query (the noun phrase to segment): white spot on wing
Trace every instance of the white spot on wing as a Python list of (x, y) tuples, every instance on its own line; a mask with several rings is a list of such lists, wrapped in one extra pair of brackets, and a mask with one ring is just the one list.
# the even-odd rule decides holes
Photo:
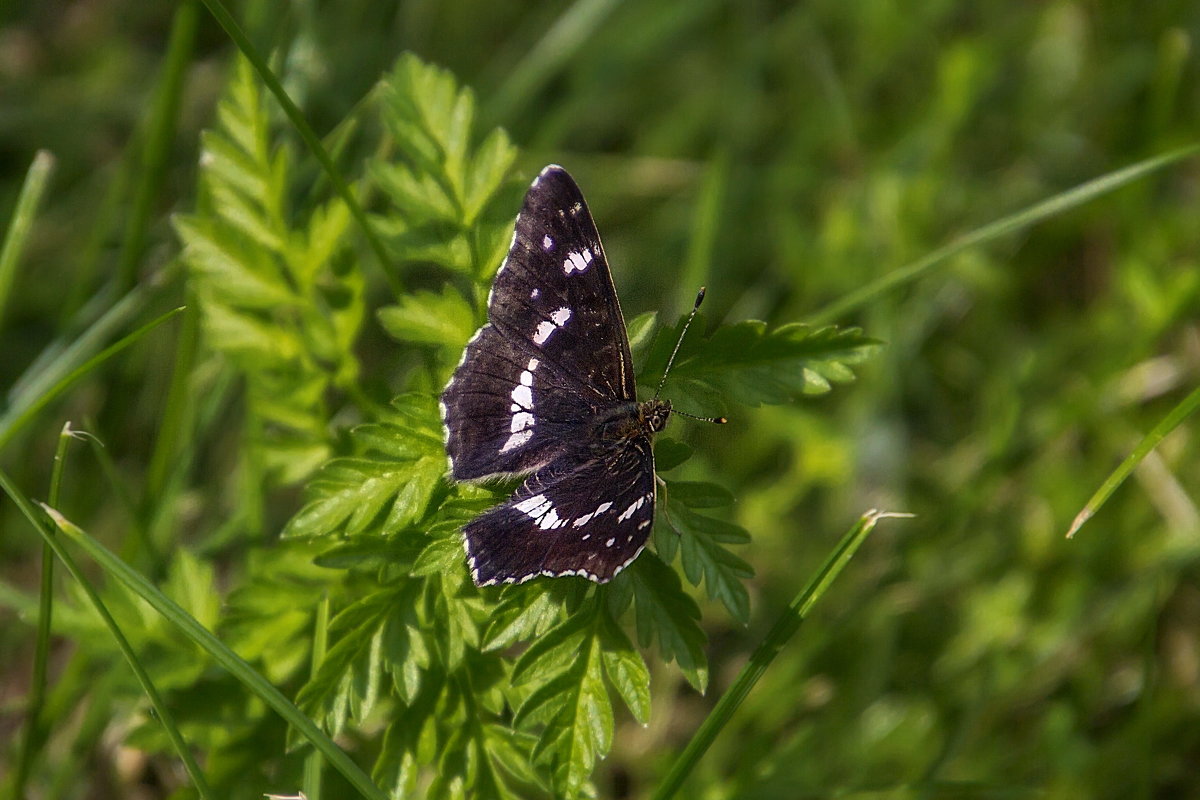
[(640, 497), (635, 501), (623, 512), (618, 517), (618, 522), (623, 522), (632, 517), (633, 514), (644, 505), (647, 499), (649, 499), (649, 495), (645, 495)]
[(571, 312), (568, 308), (560, 307), (551, 314), (551, 319), (540, 322), (533, 336), (533, 342), (540, 346), (546, 342), (554, 331), (564, 326), (571, 317)]
[(557, 327), (551, 321), (541, 321), (534, 334), (533, 339), (534, 343), (540, 346), (544, 344)]
[(534, 426), (535, 420), (533, 415), (527, 412), (518, 412), (513, 414), (510, 427), (511, 432), (516, 433)]
[(539, 517), (545, 510), (550, 508), (553, 504), (542, 494), (537, 494), (518, 503), (513, 506), (518, 510), (532, 517)]
[[(604, 502), (598, 506), (595, 510), (576, 519), (573, 523), (573, 527), (579, 528), (587, 524), (590, 520), (608, 510), (612, 506), (612, 502)], [(584, 536), (585, 540), (590, 537)]]
[(533, 407), (533, 401), (531, 389), (529, 386), (522, 384), (515, 387), (511, 393), (512, 401), (522, 409), (530, 411)]
[(526, 429), (512, 434), (500, 449), (500, 452), (503, 453), (526, 444), (532, 437), (534, 431)]
[(614, 546), (613, 545), (615, 541), (615, 538), (611, 538), (606, 541), (605, 546), (608, 547)]
[(543, 237), (542, 245), (545, 250), (549, 251), (553, 250), (555, 246), (555, 242), (553, 238), (548, 234)]
[(544, 530), (550, 530), (566, 526), (567, 520), (559, 518), (556, 509), (550, 507), (541, 518), (539, 522), (539, 527)]
[(530, 299), (537, 299), (541, 291), (537, 288), (534, 288), (530, 294)]
[(581, 252), (570, 252), (563, 263), (564, 274), (570, 275), (573, 272), (584, 272), (588, 267), (594, 257), (592, 251), (588, 248), (584, 248)]

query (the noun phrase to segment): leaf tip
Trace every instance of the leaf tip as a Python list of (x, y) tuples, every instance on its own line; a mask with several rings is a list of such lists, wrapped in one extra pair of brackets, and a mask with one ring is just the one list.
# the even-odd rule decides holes
[(1074, 538), (1075, 535), (1084, 524), (1092, 517), (1094, 512), (1091, 508), (1085, 508), (1079, 512), (1072, 522), (1070, 527), (1066, 534), (1065, 538), (1069, 540)]

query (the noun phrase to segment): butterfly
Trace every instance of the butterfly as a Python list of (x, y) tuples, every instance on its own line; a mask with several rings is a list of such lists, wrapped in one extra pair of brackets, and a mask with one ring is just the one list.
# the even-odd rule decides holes
[(665, 428), (673, 409), (669, 400), (637, 401), (629, 342), (616, 291), (596, 226), (579, 187), (564, 168), (552, 164), (541, 171), (526, 193), (507, 255), (499, 269), (488, 297), (487, 321), (471, 338), (442, 396), (440, 406), (452, 476), (458, 481), (524, 476), (528, 478), (506, 502), (491, 508), (466, 525), (463, 532), (468, 565), (475, 584), (522, 583), (538, 576), (579, 576), (605, 584), (637, 558), (646, 545), (655, 516), (656, 490), (652, 436)]

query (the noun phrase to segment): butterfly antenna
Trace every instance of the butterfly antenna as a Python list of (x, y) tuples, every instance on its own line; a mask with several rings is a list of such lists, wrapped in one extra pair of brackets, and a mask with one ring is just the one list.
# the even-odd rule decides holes
[[(705, 297), (706, 287), (701, 287), (697, 294), (694, 305), (685, 323), (666, 366), (655, 393), (654, 400), (658, 398), (668, 375), (672, 367), (688, 329)], [(727, 422), (725, 417), (702, 417), (675, 410), (674, 413), (695, 420), (723, 424)]]

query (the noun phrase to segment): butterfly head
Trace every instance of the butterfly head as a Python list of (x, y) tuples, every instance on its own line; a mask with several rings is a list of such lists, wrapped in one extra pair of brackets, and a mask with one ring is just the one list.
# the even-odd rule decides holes
[(672, 412), (671, 401), (653, 399), (639, 404), (639, 415), (643, 429), (650, 434), (658, 433), (665, 428)]

